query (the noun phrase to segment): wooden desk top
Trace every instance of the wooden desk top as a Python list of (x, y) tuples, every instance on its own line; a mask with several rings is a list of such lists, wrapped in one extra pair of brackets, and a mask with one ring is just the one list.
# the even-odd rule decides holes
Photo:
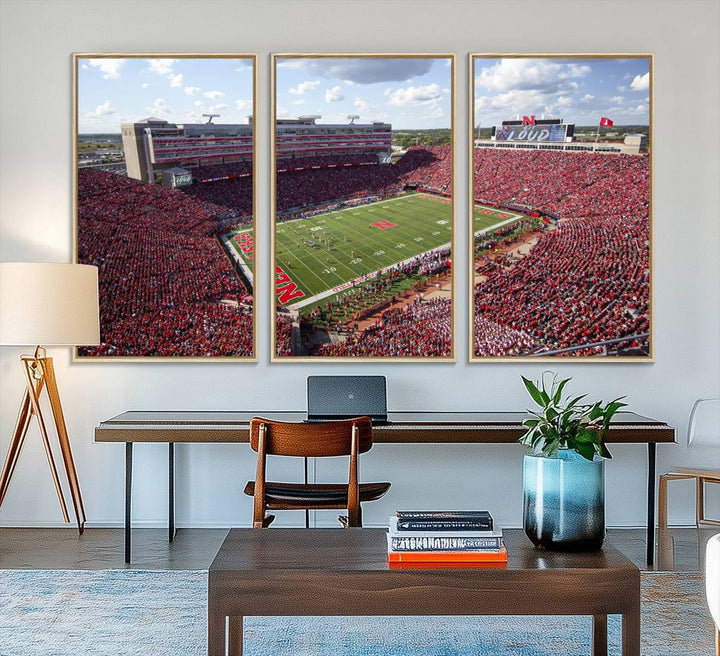
[[(257, 416), (286, 421), (303, 421), (306, 417), (305, 411), (128, 411), (100, 423), (95, 429), (95, 442), (136, 442), (247, 443), (249, 439), (249, 422), (252, 417)], [(374, 427), (373, 438), (375, 443), (514, 443), (524, 432), (522, 421), (527, 415), (523, 412), (435, 412), (397, 411), (388, 413), (389, 424)], [(618, 412), (606, 439), (607, 443), (675, 443), (675, 429), (663, 422), (630, 412)]]

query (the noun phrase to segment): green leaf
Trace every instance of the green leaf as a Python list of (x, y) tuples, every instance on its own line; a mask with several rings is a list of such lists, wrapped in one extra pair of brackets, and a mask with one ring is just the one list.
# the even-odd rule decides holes
[(545, 402), (542, 393), (533, 382), (526, 378), (521, 376), (522, 379), (527, 390), (531, 397), (538, 405), (543, 406)]
[(582, 456), (588, 460), (592, 461), (594, 457), (595, 453), (595, 448), (590, 444), (586, 444), (585, 443), (576, 445), (575, 450)]
[(555, 392), (553, 396), (553, 401), (556, 405), (560, 403), (562, 396), (562, 392), (565, 386), (565, 385), (572, 379), (568, 378), (563, 380), (559, 383)]

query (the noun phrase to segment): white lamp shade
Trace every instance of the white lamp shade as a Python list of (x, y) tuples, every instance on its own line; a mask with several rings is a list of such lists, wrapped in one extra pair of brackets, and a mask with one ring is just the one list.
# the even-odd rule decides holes
[(98, 345), (100, 340), (99, 325), (98, 271), (95, 266), (77, 264), (0, 262), (0, 345), (25, 346)]

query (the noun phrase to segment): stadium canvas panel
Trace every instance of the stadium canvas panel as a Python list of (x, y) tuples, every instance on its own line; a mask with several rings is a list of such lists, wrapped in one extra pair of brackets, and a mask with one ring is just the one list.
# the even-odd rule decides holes
[(255, 361), (254, 264), (252, 257), (255, 198), (255, 156), (256, 56), (247, 54), (190, 55), (119, 54), (74, 54), (75, 261), (99, 268), (101, 345), (77, 348), (76, 358), (109, 360), (150, 359), (205, 361), (209, 358)]
[(496, 358), (557, 360), (652, 361), (651, 291), (652, 56), (645, 54), (599, 55), (470, 55), (471, 116), (470, 253), (471, 268), (470, 359), (477, 362)]
[(454, 229), (453, 160), (454, 55), (273, 55), (273, 161), (275, 173), (273, 200), (274, 331), (271, 356), (273, 361), (381, 359), (454, 361), (453, 280), (452, 253)]

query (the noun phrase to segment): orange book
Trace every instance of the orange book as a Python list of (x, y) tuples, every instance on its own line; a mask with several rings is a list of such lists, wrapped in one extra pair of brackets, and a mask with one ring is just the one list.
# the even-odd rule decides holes
[(469, 563), (507, 563), (507, 551), (504, 545), (499, 549), (495, 550), (463, 551), (410, 551), (404, 552), (390, 551), (388, 555), (390, 564), (401, 563), (441, 563), (446, 564)]
[(470, 561), (456, 562), (443, 562), (439, 561), (435, 562), (420, 561), (416, 562), (397, 562), (389, 561), (389, 569), (422, 569), (426, 570), (437, 569), (461, 568), (466, 569), (502, 569), (507, 568), (507, 562), (486, 562), (478, 561), (474, 562)]

